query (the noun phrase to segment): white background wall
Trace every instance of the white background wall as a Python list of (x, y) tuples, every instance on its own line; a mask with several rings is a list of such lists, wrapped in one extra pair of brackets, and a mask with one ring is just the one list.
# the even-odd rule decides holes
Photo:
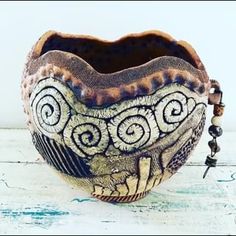
[[(0, 2), (0, 67), (1, 71), (0, 78), (0, 127), (25, 127), (25, 117), (23, 112), (20, 94), (20, 81), (26, 55), (35, 41), (46, 31), (50, 29), (70, 33), (89, 34), (111, 40), (116, 39), (128, 33), (135, 32), (139, 32), (151, 29), (158, 29), (167, 32), (177, 39), (182, 39), (187, 41), (195, 48), (206, 67), (209, 76), (220, 81), (224, 92), (224, 102), (227, 104), (224, 122), (224, 130), (236, 130), (236, 123), (235, 119), (236, 113), (236, 76), (235, 72), (236, 66), (236, 2), (87, 2), (68, 2)], [(208, 117), (210, 117), (213, 107), (209, 107)]]

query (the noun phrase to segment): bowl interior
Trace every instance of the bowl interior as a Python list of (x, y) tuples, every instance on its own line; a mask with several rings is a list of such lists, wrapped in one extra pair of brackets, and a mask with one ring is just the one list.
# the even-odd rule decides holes
[(103, 73), (111, 73), (119, 71), (144, 64), (156, 58), (164, 56), (172, 56), (183, 59), (198, 69), (197, 63), (190, 52), (176, 41), (154, 33), (150, 33), (137, 36), (129, 36), (113, 42), (105, 41), (90, 37), (85, 37), (81, 36), (75, 37), (68, 37), (58, 34), (53, 34), (43, 43), (40, 56), (49, 51), (56, 50), (72, 53), (86, 61), (89, 64), (98, 72)]

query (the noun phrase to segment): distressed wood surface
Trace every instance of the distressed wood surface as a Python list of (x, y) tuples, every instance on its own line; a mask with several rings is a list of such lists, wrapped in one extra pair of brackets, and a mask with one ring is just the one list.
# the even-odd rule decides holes
[(204, 181), (202, 175), (205, 169), (204, 162), (209, 150), (207, 144), (209, 136), (205, 133), (188, 163), (172, 178), (154, 189), (146, 198), (130, 204), (114, 204), (102, 202), (75, 188), (64, 181), (54, 170), (44, 163), (32, 145), (28, 130), (0, 130), (0, 234), (28, 234), (33, 233), (46, 234), (206, 234), (236, 234), (236, 145), (235, 141), (236, 133), (226, 132), (223, 137), (219, 139), (222, 149), (219, 155), (219, 166), (211, 170)]

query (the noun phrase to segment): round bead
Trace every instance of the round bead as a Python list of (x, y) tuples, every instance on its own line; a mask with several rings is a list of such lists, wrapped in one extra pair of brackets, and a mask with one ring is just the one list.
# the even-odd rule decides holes
[(222, 116), (224, 112), (224, 107), (226, 106), (222, 103), (218, 104), (215, 104), (214, 107), (213, 114), (216, 116)]
[(211, 155), (208, 155), (205, 162), (206, 165), (212, 167), (216, 167), (217, 160), (216, 156), (212, 157)]
[(213, 125), (211, 125), (208, 130), (209, 134), (213, 137), (215, 138), (221, 136), (223, 133), (223, 131), (221, 127)]
[(220, 146), (218, 145), (217, 144), (214, 140), (212, 140), (208, 142), (208, 144), (211, 150), (215, 153), (219, 152), (220, 150)]
[(216, 126), (221, 126), (221, 116), (213, 116), (211, 120), (211, 123)]

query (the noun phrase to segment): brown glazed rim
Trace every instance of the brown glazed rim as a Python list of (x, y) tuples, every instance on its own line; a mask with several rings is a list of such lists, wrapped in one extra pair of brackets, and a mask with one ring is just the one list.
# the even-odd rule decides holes
[[(186, 42), (181, 40), (177, 41), (169, 35), (163, 32), (155, 30), (138, 33), (129, 34), (114, 41), (103, 40), (89, 35), (81, 35), (67, 34), (54, 31), (48, 31), (40, 38), (33, 48), (28, 58), (25, 72), (25, 77), (34, 75), (41, 71), (41, 75), (47, 76), (52, 74), (59, 77), (72, 89), (79, 100), (89, 106), (103, 106), (110, 105), (121, 100), (133, 98), (140, 95), (147, 95), (151, 94), (164, 85), (181, 80), (181, 84), (202, 95), (208, 95), (210, 86), (209, 80), (203, 64), (194, 49)], [(171, 42), (175, 42), (175, 44), (185, 49), (189, 54), (195, 63), (196, 67), (184, 60), (180, 58), (172, 56), (163, 56), (155, 58), (141, 65), (127, 68), (111, 73), (101, 73), (96, 70), (88, 63), (80, 57), (72, 53), (58, 50), (49, 51), (41, 55), (43, 47), (48, 40), (52, 37), (60, 37), (66, 39), (77, 38), (93, 40), (106, 44), (113, 44), (136, 38), (143, 37), (149, 35), (155, 35)]]
[[(181, 40), (177, 41), (170, 35), (161, 31), (155, 30), (146, 31), (141, 33), (134, 33), (128, 34), (116, 40), (111, 41), (88, 35), (71, 34), (54, 31), (53, 32), (52, 30), (47, 32), (40, 38), (35, 46), (32, 59), (35, 59), (39, 57), (42, 51), (43, 46), (44, 46), (46, 41), (50, 39), (51, 37), (56, 36), (63, 38), (71, 39), (71, 38), (75, 39), (80, 38), (93, 40), (107, 44), (113, 44), (128, 40), (130, 38), (138, 38), (150, 35), (155, 35), (164, 39), (166, 39), (170, 42), (175, 41), (177, 46), (181, 46), (187, 50), (196, 64), (197, 68), (196, 69), (202, 70), (206, 70), (205, 69), (199, 57), (196, 52), (190, 44), (185, 41)], [(109, 74), (119, 73), (122, 71), (116, 71), (118, 72), (111, 73)], [(89, 66), (91, 65), (85, 61), (88, 65)], [(77, 57), (81, 59), (78, 55)], [(99, 73), (102, 74), (104, 73)]]

